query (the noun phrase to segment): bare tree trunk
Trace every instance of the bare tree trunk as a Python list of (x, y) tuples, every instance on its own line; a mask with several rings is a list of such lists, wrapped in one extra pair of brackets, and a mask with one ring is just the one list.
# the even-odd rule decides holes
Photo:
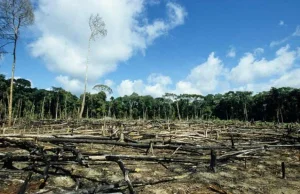
[(49, 98), (49, 108), (48, 112), (49, 118), (52, 118), (51, 111), (51, 98)]
[(9, 104), (8, 110), (9, 110), (8, 122), (8, 126), (11, 126), (12, 122), (12, 109), (13, 93), (14, 76), (15, 71), (16, 61), (16, 50), (18, 37), (17, 33), (15, 33), (14, 38), (14, 42), (13, 57), (13, 61), (11, 75), (10, 87)]
[(21, 113), (20, 115), (21, 110), (21, 108), (20, 110), (22, 100), (20, 98), (18, 101), (17, 110), (15, 112), (17, 113), (15, 114), (16, 118), (17, 118), (21, 117)]
[(248, 116), (246, 102), (244, 105), (244, 109), (245, 121), (248, 121)]
[(109, 102), (109, 108), (108, 113), (108, 117), (111, 117), (111, 102)]
[(64, 119), (67, 119), (67, 96), (65, 96), (64, 107)]
[(178, 118), (180, 122), (181, 121), (181, 117), (179, 107), (178, 101), (177, 100), (176, 105), (178, 114)]
[(281, 121), (281, 123), (285, 122), (283, 120), (282, 108), (280, 108)]
[(85, 82), (84, 89), (83, 98), (81, 106), (80, 114), (79, 115), (79, 119), (81, 119), (83, 114), (85, 104), (86, 92), (87, 85), (88, 75), (88, 67), (89, 59), (90, 49), (90, 45), (91, 39), (92, 37), (89, 38), (88, 47), (88, 53), (86, 66), (85, 77)]
[(44, 119), (44, 110), (45, 98), (47, 97), (44, 96), (41, 109), (41, 117), (39, 118)]
[(58, 110), (59, 98), (57, 98), (56, 106), (55, 115), (55, 120), (57, 120), (58, 116)]
[(31, 109), (30, 118), (33, 119), (34, 117), (35, 106), (35, 102), (33, 102)]
[(161, 111), (160, 106), (159, 104), (158, 113), (158, 119), (161, 119)]
[(278, 124), (279, 122), (279, 108), (277, 108), (276, 113), (277, 119)]
[(129, 109), (130, 113), (130, 119), (134, 118), (132, 116), (133, 109), (132, 111), (133, 103), (134, 102), (129, 102), (130, 106), (130, 111)]
[(60, 105), (59, 113), (59, 117), (61, 120), (63, 115), (62, 114), (62, 107)]

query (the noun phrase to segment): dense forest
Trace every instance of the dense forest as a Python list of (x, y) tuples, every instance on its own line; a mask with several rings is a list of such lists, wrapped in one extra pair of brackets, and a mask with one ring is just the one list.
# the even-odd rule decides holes
[[(299, 111), (300, 103), (300, 89), (285, 87), (281, 88), (271, 88), (271, 90), (258, 93), (254, 95), (253, 92), (245, 91), (230, 91), (224, 94), (209, 94), (205, 96), (193, 94), (184, 94), (178, 95), (167, 93), (163, 96), (158, 98), (154, 98), (148, 95), (143, 96), (133, 93), (132, 95), (107, 99), (106, 93), (103, 90), (96, 94), (87, 93), (83, 117), (86, 118), (97, 118), (110, 117), (120, 119), (177, 119), (181, 120), (192, 119), (215, 119), (230, 120), (234, 119), (251, 121), (252, 120), (283, 122), (298, 122), (300, 117)], [(50, 90), (32, 88), (30, 80), (22, 79), (14, 79), (14, 86), (15, 94), (13, 97), (13, 118), (44, 119), (65, 119), (78, 118), (81, 99), (69, 92), (61, 88), (54, 87)], [(0, 120), (7, 120), (8, 110), (8, 103), (10, 79), (6, 79), (4, 75), (0, 75)]]

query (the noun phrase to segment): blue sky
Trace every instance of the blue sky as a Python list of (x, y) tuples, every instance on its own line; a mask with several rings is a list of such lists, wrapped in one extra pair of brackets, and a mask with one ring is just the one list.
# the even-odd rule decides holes
[[(159, 96), (165, 92), (184, 93), (198, 93), (203, 94), (225, 92), (231, 90), (249, 90), (257, 92), (268, 89), (273, 86), (278, 87), (286, 86), (300, 87), (300, 69), (299, 65), (300, 51), (300, 38), (299, 1), (204, 1), (134, 0), (130, 1), (122, 0), (89, 0), (85, 2), (78, 0), (53, 1), (39, 0), (35, 11), (36, 24), (22, 31), (22, 38), (18, 44), (16, 72), (16, 77), (23, 77), (32, 81), (34, 87), (43, 88), (49, 88), (53, 86), (59, 86), (77, 94), (83, 91), (84, 70), (87, 53), (87, 43), (89, 34), (88, 19), (90, 14), (99, 13), (107, 25), (108, 35), (92, 43), (89, 73), (89, 88), (98, 83), (104, 83), (112, 87), (116, 96), (135, 93)], [(0, 72), (10, 76), (11, 64), (11, 55), (6, 55), (0, 63)], [(74, 6), (68, 6), (71, 2)]]

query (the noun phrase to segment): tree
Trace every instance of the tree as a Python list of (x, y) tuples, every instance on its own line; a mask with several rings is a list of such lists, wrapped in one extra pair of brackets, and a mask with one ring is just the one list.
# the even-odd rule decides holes
[(86, 66), (85, 77), (85, 81), (83, 97), (81, 106), (81, 110), (79, 114), (79, 119), (83, 118), (82, 117), (83, 111), (84, 111), (85, 101), (86, 92), (88, 75), (88, 68), (90, 49), (90, 45), (92, 40), (95, 41), (96, 37), (101, 36), (103, 37), (107, 35), (107, 31), (105, 28), (105, 24), (101, 17), (100, 17), (98, 13), (97, 15), (91, 15), (89, 19), (89, 23), (90, 31), (91, 31), (88, 43), (88, 52)]
[(164, 93), (166, 94), (162, 97), (169, 99), (171, 99), (171, 100), (176, 102), (176, 105), (178, 117), (179, 121), (181, 121), (181, 117), (179, 108), (179, 104), (178, 102), (180, 98), (179, 97), (179, 96), (173, 93)]
[[(103, 91), (101, 92), (107, 92), (108, 94), (112, 94), (113, 92), (113, 91), (109, 86), (102, 84), (98, 84), (94, 86), (93, 89), (98, 90), (99, 92)], [(110, 102), (109, 105), (108, 115), (110, 118), (111, 114), (111, 108), (112, 102)]]
[(1, 50), (5, 46), (9, 44), (13, 44), (13, 58), (11, 78), (10, 85), (9, 106), (8, 108), (9, 112), (8, 121), (8, 125), (11, 126), (12, 118), (12, 111), (13, 91), (14, 77), (16, 62), (16, 55), (17, 43), (19, 39), (20, 33), (20, 28), (30, 25), (34, 22), (34, 15), (32, 6), (30, 0), (0, 0), (0, 26), (1, 24), (0, 30), (0, 37), (6, 42), (1, 46)]
[(98, 84), (94, 86), (93, 89), (98, 90), (100, 92), (101, 91), (108, 92), (110, 95), (111, 93), (112, 95), (113, 91), (109, 86), (102, 84)]

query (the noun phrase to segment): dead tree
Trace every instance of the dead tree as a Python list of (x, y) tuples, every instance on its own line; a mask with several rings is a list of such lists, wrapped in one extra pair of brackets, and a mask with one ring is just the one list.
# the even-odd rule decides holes
[(88, 74), (88, 69), (90, 50), (90, 45), (92, 40), (95, 41), (96, 37), (100, 35), (100, 36), (104, 36), (103, 37), (107, 35), (107, 31), (105, 28), (105, 24), (101, 17), (100, 17), (98, 13), (97, 15), (91, 15), (89, 19), (89, 24), (91, 33), (89, 38), (88, 45), (88, 53), (86, 65), (85, 76), (85, 81), (83, 97), (82, 101), (81, 108), (79, 115), (79, 119), (81, 119), (84, 110), (86, 93), (87, 84)]
[(9, 104), (8, 109), (9, 113), (8, 118), (8, 125), (11, 126), (12, 122), (12, 109), (13, 91), (14, 77), (16, 62), (16, 55), (17, 43), (19, 39), (20, 33), (20, 28), (30, 25), (34, 22), (34, 15), (30, 0), (1, 0), (0, 3), (0, 38), (5, 40), (5, 45), (0, 45), (0, 49), (9, 44), (13, 44), (13, 59), (11, 75), (10, 87)]

